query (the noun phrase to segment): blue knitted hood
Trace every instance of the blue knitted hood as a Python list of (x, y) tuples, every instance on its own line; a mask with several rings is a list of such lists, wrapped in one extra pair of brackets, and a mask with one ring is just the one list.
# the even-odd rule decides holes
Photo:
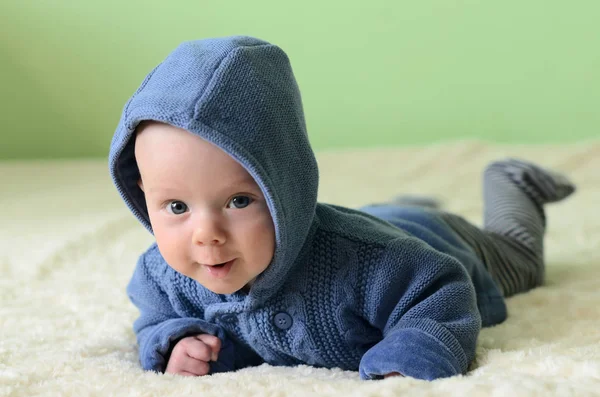
[(318, 183), (318, 172), (315, 158), (308, 141), (300, 94), (288, 59), (285, 53), (275, 45), (250, 37), (227, 37), (187, 42), (183, 43), (149, 74), (126, 104), (112, 141), (109, 156), (109, 167), (113, 181), (126, 204), (143, 225), (152, 233), (143, 193), (137, 185), (139, 174), (134, 155), (135, 128), (142, 120), (156, 120), (187, 130), (218, 146), (242, 165), (258, 183), (266, 199), (275, 225), (276, 249), (271, 265), (256, 281), (252, 289), (253, 300), (263, 301), (277, 289), (294, 263), (310, 231), (315, 212)]

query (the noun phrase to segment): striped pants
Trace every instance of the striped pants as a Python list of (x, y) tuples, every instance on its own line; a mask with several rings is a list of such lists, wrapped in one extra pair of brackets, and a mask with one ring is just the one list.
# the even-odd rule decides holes
[(484, 220), (483, 228), (477, 227), (458, 215), (442, 212), (442, 218), (477, 254), (506, 297), (529, 290), (543, 284), (545, 272), (544, 255), (544, 236), (546, 227), (545, 204), (561, 200), (573, 193), (576, 188), (565, 176), (524, 161), (515, 159), (508, 159), (491, 163), (485, 170), (483, 178)]

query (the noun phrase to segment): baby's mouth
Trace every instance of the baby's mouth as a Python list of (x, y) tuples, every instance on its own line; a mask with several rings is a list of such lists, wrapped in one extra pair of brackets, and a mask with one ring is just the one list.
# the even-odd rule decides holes
[(226, 276), (229, 272), (235, 259), (226, 262), (209, 265), (210, 264), (202, 264), (205, 270), (212, 276), (216, 278), (222, 278)]
[(217, 268), (225, 266), (227, 264), (233, 260), (230, 260), (230, 261), (219, 263), (209, 264), (205, 264), (201, 263), (201, 265), (206, 266), (213, 267), (217, 267)]

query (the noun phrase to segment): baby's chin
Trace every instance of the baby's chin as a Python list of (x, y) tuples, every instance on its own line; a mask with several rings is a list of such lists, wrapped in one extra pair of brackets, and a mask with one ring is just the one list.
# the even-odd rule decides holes
[[(250, 283), (241, 286), (229, 285), (207, 285), (203, 284), (203, 286), (213, 292), (213, 293), (227, 295), (233, 294), (238, 292), (246, 294), (250, 293), (249, 292), (251, 287)], [(201, 280), (196, 280), (199, 281)]]

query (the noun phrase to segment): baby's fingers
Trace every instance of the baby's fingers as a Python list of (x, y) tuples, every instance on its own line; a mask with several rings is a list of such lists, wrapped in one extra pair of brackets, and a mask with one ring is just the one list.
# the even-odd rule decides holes
[(207, 362), (193, 358), (182, 352), (180, 354), (172, 355), (168, 363), (165, 371), (166, 373), (177, 374), (185, 376), (200, 376), (207, 375), (210, 371), (210, 367)]
[(218, 337), (208, 334), (201, 334), (196, 336), (197, 339), (201, 341), (211, 349), (210, 360), (213, 361), (217, 361), (219, 352), (221, 348), (221, 341)]

